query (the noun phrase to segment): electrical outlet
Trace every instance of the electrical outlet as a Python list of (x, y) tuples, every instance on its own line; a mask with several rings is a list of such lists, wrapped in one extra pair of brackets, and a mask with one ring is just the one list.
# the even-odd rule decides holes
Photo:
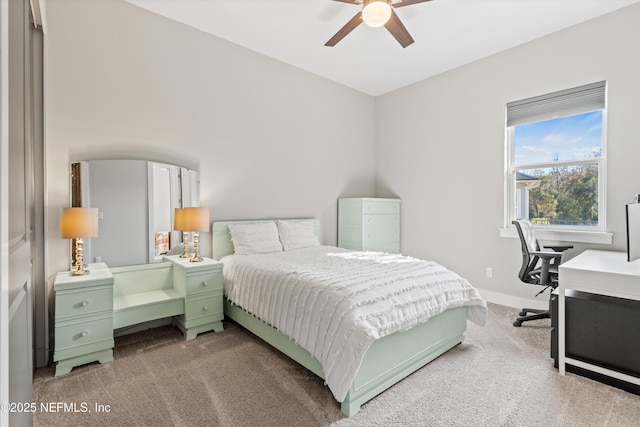
[(488, 266), (485, 270), (486, 277), (488, 278), (492, 278), (493, 276), (493, 269), (489, 267)]

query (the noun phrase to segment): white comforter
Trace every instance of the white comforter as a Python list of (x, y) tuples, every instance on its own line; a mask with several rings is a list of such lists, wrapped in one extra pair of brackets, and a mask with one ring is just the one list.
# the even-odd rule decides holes
[(406, 330), (450, 308), (468, 305), (468, 318), (483, 326), (486, 319), (486, 303), (465, 279), (437, 263), (398, 255), (370, 252), (356, 252), (334, 247), (320, 246), (273, 254), (255, 255), (231, 255), (223, 258), (225, 295), (233, 302), (278, 329), (312, 354), (322, 364), (326, 382), (337, 401), (343, 401), (365, 354), (373, 340), (395, 332)]

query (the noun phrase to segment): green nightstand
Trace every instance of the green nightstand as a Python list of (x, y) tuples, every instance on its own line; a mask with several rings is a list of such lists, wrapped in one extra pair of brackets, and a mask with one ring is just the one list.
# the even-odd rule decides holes
[(223, 331), (223, 290), (222, 263), (205, 257), (202, 262), (192, 262), (178, 256), (164, 257), (174, 262), (173, 273), (173, 287), (185, 297), (185, 313), (175, 317), (175, 323), (183, 332), (187, 340), (193, 339), (200, 333), (213, 330), (217, 332)]
[(89, 274), (84, 276), (70, 276), (69, 272), (58, 273), (54, 282), (55, 304), (55, 343), (53, 360), (57, 362), (56, 377), (70, 372), (73, 367), (96, 361), (106, 363), (113, 360), (113, 276), (104, 263), (89, 264)]

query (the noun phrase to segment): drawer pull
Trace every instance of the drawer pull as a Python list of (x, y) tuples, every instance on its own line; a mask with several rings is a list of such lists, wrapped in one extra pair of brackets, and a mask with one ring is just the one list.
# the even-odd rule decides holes
[(84, 331), (82, 331), (81, 336), (84, 337), (88, 336), (89, 332), (86, 330)]
[(206, 306), (203, 306), (203, 311), (207, 311), (208, 310), (208, 306), (204, 305)]
[(83, 300), (82, 302), (82, 306), (87, 306), (89, 303), (89, 301), (87, 300)]
[(208, 286), (208, 282), (206, 281), (204, 281), (202, 282), (203, 286)]

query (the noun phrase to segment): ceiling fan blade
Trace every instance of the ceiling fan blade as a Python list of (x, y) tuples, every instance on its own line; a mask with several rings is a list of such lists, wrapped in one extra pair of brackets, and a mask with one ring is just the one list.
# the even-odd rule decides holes
[[(332, 0), (335, 1), (352, 4), (362, 4), (363, 2), (363, 0)], [(421, 0), (424, 1), (429, 1), (427, 0)]]
[(333, 47), (334, 46), (353, 30), (362, 23), (362, 12), (359, 12), (336, 33), (330, 40), (325, 43), (325, 46)]
[[(403, 0), (400, 2), (396, 3), (392, 3), (393, 8), (397, 8), (425, 2), (429, 1), (433, 1), (431, 0)], [(342, 1), (349, 2), (349, 0), (334, 0), (337, 1)]]
[(396, 13), (392, 9), (392, 13), (390, 18), (384, 26), (402, 46), (404, 48), (415, 42), (404, 25), (402, 23)]

